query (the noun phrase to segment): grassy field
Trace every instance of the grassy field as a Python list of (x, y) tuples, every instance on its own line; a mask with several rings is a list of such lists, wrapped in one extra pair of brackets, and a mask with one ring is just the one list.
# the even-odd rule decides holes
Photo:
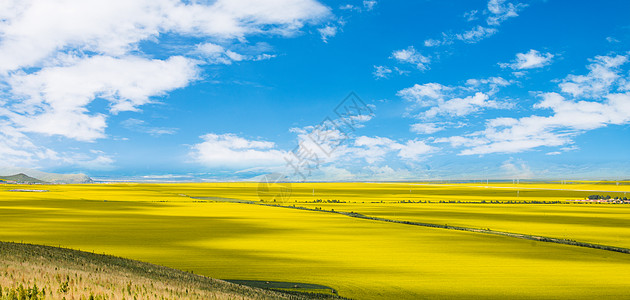
[[(400, 299), (468, 297), (489, 298), (544, 298), (625, 297), (630, 291), (627, 276), (630, 265), (630, 255), (606, 251), (497, 236), (358, 219), (336, 214), (240, 203), (231, 203), (194, 199), (188, 197), (216, 197), (257, 201), (257, 183), (175, 184), (58, 185), (41, 187), (50, 191), (42, 193), (8, 192), (17, 186), (0, 186), (0, 240), (55, 245), (136, 259), (222, 279), (289, 282), (320, 285), (333, 288), (342, 296), (360, 299), (396, 298)], [(497, 229), (513, 232), (547, 234), (560, 233), (566, 228), (565, 236), (576, 240), (600, 236), (597, 240), (619, 246), (627, 245), (627, 205), (532, 204), (395, 203), (403, 200), (422, 201), (516, 201), (516, 189), (522, 190), (517, 197), (524, 201), (563, 201), (604, 192), (613, 195), (622, 195), (630, 189), (628, 185), (584, 183), (567, 185), (553, 184), (495, 184), (491, 187), (476, 184), (434, 185), (420, 184), (316, 183), (312, 184), (294, 184), (291, 199), (274, 204), (321, 207), (396, 218)], [(317, 200), (337, 200), (345, 203), (308, 203)], [(620, 237), (614, 237), (613, 231), (621, 232)]]
[(281, 293), (238, 285), (177, 270), (122, 258), (48, 246), (0, 242), (0, 299), (98, 299), (242, 299), (313, 299), (307, 295)]

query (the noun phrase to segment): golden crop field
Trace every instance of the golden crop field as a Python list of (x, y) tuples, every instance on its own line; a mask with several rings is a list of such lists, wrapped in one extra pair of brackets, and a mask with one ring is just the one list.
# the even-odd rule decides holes
[[(342, 296), (358, 299), (399, 299), (468, 297), (487, 298), (525, 298), (626, 297), (630, 291), (627, 274), (630, 269), (630, 254), (493, 235), (360, 219), (328, 212), (190, 198), (195, 197), (212, 197), (258, 201), (257, 191), (258, 183), (204, 183), (200, 184), (113, 184), (36, 186), (49, 192), (9, 192), (10, 189), (33, 187), (0, 186), (0, 240), (53, 245), (126, 257), (223, 279), (278, 281), (310, 283), (333, 287)], [(628, 185), (584, 183), (567, 185), (553, 184), (521, 184), (516, 187), (509, 184), (436, 184), (384, 183), (293, 183), (291, 197), (269, 202), (275, 205), (310, 207), (324, 210), (347, 211), (394, 219), (484, 228), (528, 234), (535, 234), (628, 247), (628, 204), (469, 204), (456, 202), (502, 201), (561, 201), (582, 198), (592, 194), (622, 195), (630, 190)], [(432, 203), (398, 203), (412, 200)], [(440, 201), (455, 201), (455, 203), (433, 203)]]

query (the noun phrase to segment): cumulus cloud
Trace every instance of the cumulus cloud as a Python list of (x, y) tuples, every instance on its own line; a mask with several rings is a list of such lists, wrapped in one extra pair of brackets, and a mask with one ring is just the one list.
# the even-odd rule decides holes
[[(414, 110), (418, 107), (425, 109), (424, 111), (417, 115), (421, 119), (430, 119), (440, 116), (461, 117), (485, 109), (491, 108), (498, 109), (510, 108), (513, 106), (508, 102), (491, 99), (499, 88), (512, 83), (500, 77), (492, 77), (485, 79), (471, 79), (467, 80), (465, 85), (452, 87), (436, 83), (416, 84), (413, 86), (399, 91), (397, 95), (413, 103), (415, 107), (409, 109)], [(411, 131), (415, 131), (414, 126)]]
[(516, 59), (509, 63), (504, 63), (498, 64), (503, 68), (510, 68), (514, 70), (519, 70), (539, 68), (546, 66), (550, 64), (554, 55), (550, 53), (541, 53), (536, 50), (532, 49), (526, 53), (520, 53), (516, 54)]
[(414, 84), (412, 87), (406, 88), (397, 92), (397, 95), (405, 99), (416, 103), (424, 107), (432, 105), (436, 103), (440, 100), (444, 98), (444, 92), (450, 91), (450, 88), (445, 86), (438, 83), (428, 83), (424, 84)]
[(125, 1), (121, 0), (107, 1), (30, 1), (14, 0), (6, 13), (8, 20), (2, 23), (3, 40), (0, 46), (0, 70), (13, 70), (26, 66), (33, 66), (38, 62), (53, 55), (60, 49), (68, 47), (115, 56), (122, 55), (136, 48), (139, 41), (157, 38), (160, 33), (171, 32), (187, 35), (200, 36), (214, 36), (227, 39), (232, 38), (242, 38), (249, 34), (264, 33), (290, 35), (307, 23), (330, 15), (329, 9), (316, 1), (308, 0), (255, 1), (241, 0), (220, 0), (208, 4), (197, 2), (187, 3), (173, 0), (143, 1)]
[[(306, 25), (320, 23), (332, 16), (329, 8), (314, 0), (283, 0), (275, 1), (221, 0), (208, 2), (168, 0), (110, 1), (88, 0), (47, 1), (31, 0), (6, 0), (0, 11), (0, 86), (6, 98), (0, 104), (0, 120), (19, 133), (10, 138), (24, 141), (4, 145), (5, 153), (10, 146), (17, 152), (33, 143), (24, 133), (37, 133), (60, 136), (81, 141), (91, 141), (106, 137), (107, 115), (127, 111), (134, 111), (173, 90), (184, 87), (199, 78), (199, 66), (205, 64), (228, 64), (239, 61), (268, 59), (274, 56), (264, 53), (244, 53), (224, 47), (228, 44), (246, 44), (248, 35), (268, 35), (293, 36)], [(177, 44), (180, 54), (161, 58), (148, 58), (143, 45), (149, 44), (162, 50), (169, 45), (160, 41), (171, 37), (192, 37), (206, 41), (201, 44)], [(109, 111), (96, 111), (90, 104), (98, 98), (110, 102)]]
[(559, 84), (560, 92), (547, 92), (538, 94), (541, 100), (532, 107), (536, 109), (551, 112), (547, 115), (535, 115), (519, 118), (496, 118), (488, 121), (485, 130), (476, 132), (463, 136), (457, 136), (435, 140), (439, 142), (448, 142), (454, 147), (465, 147), (459, 154), (464, 155), (475, 155), (493, 153), (514, 153), (544, 147), (555, 147), (571, 145), (575, 136), (587, 131), (611, 125), (620, 125), (630, 123), (630, 94), (623, 87), (622, 82), (626, 79), (620, 75), (621, 71), (620, 66), (627, 62), (628, 58), (624, 56), (598, 56), (586, 67), (591, 71), (586, 75), (569, 75)]
[[(89, 114), (86, 106), (96, 98), (107, 99), (110, 103), (110, 112), (135, 111), (137, 107), (150, 102), (150, 97), (163, 94), (168, 91), (185, 86), (197, 77), (196, 65), (184, 57), (177, 56), (164, 60), (152, 60), (135, 57), (114, 58), (106, 56), (96, 56), (80, 60), (68, 66), (47, 67), (30, 74), (22, 73), (13, 75), (8, 81), (12, 87), (11, 92), (24, 100), (9, 107), (10, 113), (5, 115), (23, 131), (63, 136), (84, 141), (91, 141), (105, 136), (106, 116), (101, 113)], [(164, 74), (158, 77), (154, 74)]]
[(218, 134), (210, 133), (202, 136), (203, 142), (193, 145), (190, 155), (195, 161), (209, 167), (218, 168), (240, 169), (257, 166), (262, 167), (283, 166), (286, 152), (276, 149), (275, 143), (266, 141), (256, 140), (249, 140), (233, 134)]

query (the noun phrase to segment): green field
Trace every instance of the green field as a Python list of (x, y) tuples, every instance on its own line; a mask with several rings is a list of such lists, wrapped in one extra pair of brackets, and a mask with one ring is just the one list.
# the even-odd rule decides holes
[[(341, 296), (359, 299), (397, 299), (470, 297), (485, 298), (561, 298), (626, 297), (630, 291), (627, 276), (630, 265), (630, 254), (499, 236), (360, 219), (322, 211), (310, 211), (252, 204), (194, 199), (189, 197), (214, 197), (257, 201), (256, 183), (217, 183), (213, 184), (170, 184), (62, 185), (40, 186), (50, 191), (42, 193), (8, 192), (12, 189), (30, 187), (0, 186), (0, 240), (55, 245), (131, 258), (221, 279), (288, 282), (321, 285), (335, 289)], [(396, 219), (485, 228), (528, 234), (537, 234), (628, 247), (628, 205), (588, 204), (514, 204), (396, 203), (403, 200), (424, 201), (517, 201), (514, 187), (466, 185), (437, 185), (346, 183), (293, 184), (292, 198), (270, 203), (347, 211)], [(628, 185), (581, 183), (563, 190), (557, 184), (534, 184), (518, 186), (520, 201), (563, 201), (574, 198), (584, 198), (597, 189), (621, 195), (630, 189)], [(345, 203), (311, 203), (318, 200), (338, 200)]]

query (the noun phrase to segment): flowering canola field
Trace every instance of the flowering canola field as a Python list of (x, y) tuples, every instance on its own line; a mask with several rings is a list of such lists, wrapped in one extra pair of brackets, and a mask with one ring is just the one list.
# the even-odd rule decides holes
[[(207, 197), (259, 201), (257, 194), (258, 183), (204, 183), (200, 184), (110, 184), (37, 186), (50, 191), (41, 193), (13, 192), (8, 190), (27, 187), (0, 185), (0, 240), (52, 245), (116, 255), (189, 271), (220, 279), (278, 281), (312, 283), (333, 287), (342, 296), (359, 299), (398, 299), (470, 297), (487, 298), (562, 298), (625, 297), (630, 291), (627, 274), (630, 269), (630, 254), (483, 234), (360, 219), (332, 213), (252, 204), (212, 201)], [(332, 183), (305, 183), (291, 185), (291, 196), (265, 202), (269, 204), (354, 212), (388, 218), (501, 230), (519, 233), (549, 235), (628, 248), (628, 206), (603, 204), (502, 204), (438, 203), (442, 201), (476, 202), (481, 201), (564, 201), (570, 199), (582, 199), (598, 190), (618, 196), (629, 190), (627, 185), (584, 183), (568, 185), (552, 184), (522, 184), (515, 188), (510, 184), (492, 184)], [(403, 200), (425, 203), (400, 203)]]

